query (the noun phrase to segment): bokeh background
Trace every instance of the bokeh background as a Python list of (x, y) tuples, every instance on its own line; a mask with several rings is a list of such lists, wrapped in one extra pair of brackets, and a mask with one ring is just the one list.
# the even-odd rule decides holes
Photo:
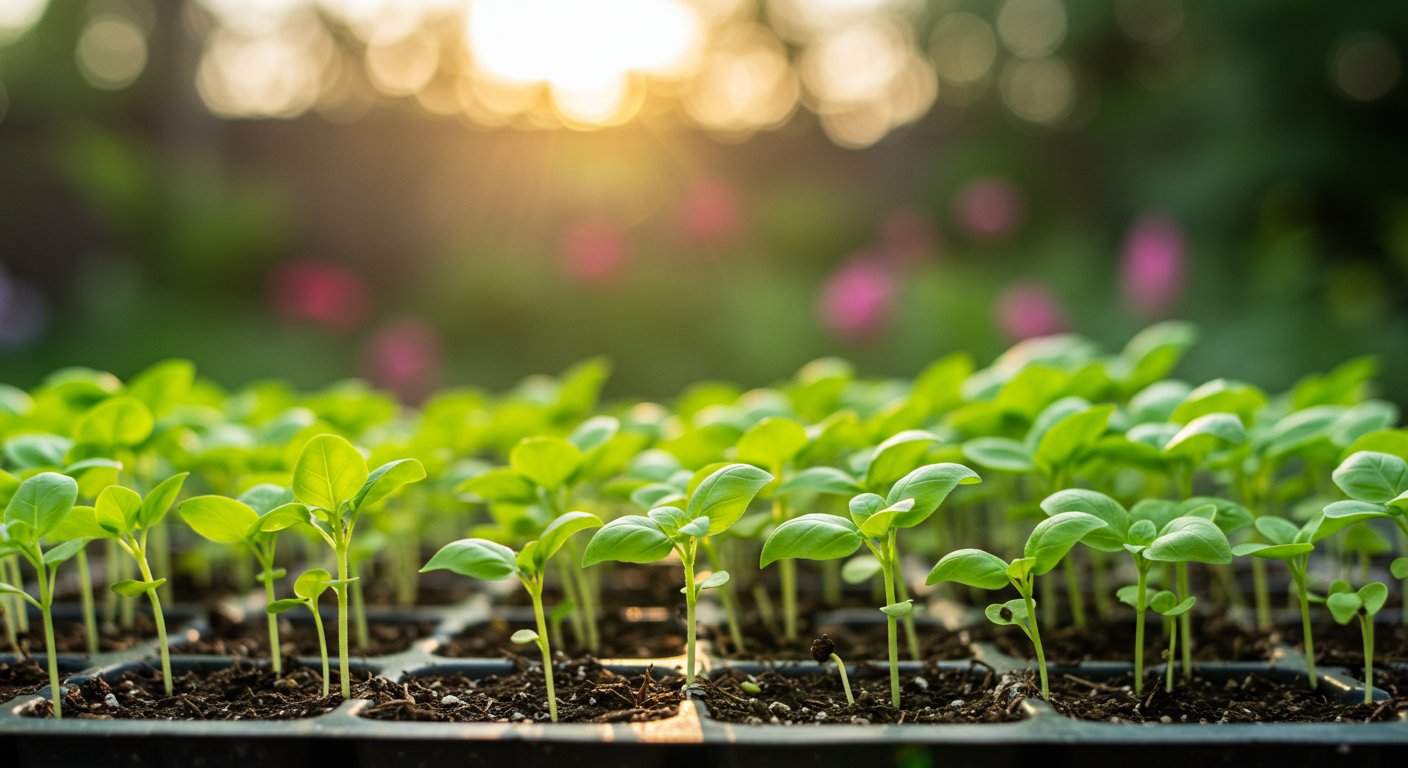
[(1408, 393), (1408, 106), (1408, 3), (1305, 0), (305, 0), (2, 0), (0, 33), (0, 381), (30, 387), (55, 367), (80, 363), (127, 375), (164, 356), (184, 356), (227, 385), (275, 375), (312, 387), (357, 374), (414, 399), (442, 383), (496, 387), (600, 353), (616, 361), (609, 393), (660, 398), (704, 377), (761, 386), (824, 354), (847, 356), (867, 375), (907, 375), (954, 348), (991, 356), (1016, 339), (1069, 329), (1115, 347), (1149, 321), (1178, 316), (1199, 323), (1205, 336), (1182, 370), (1189, 379), (1226, 374), (1273, 388), (1359, 353), (1383, 355), (1385, 395), (1402, 403)]

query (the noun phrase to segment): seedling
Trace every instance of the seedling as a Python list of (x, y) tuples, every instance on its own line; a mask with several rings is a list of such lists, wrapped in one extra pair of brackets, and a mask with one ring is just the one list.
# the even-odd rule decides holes
[(360, 512), (409, 484), (425, 478), (424, 468), (417, 459), (405, 459), (389, 462), (370, 472), (361, 453), (345, 439), (337, 435), (324, 434), (313, 438), (304, 446), (294, 467), (292, 488), (295, 501), (303, 508), (294, 507), (293, 512), (260, 519), (259, 530), (263, 532), (277, 531), (301, 523), (309, 525), (333, 551), (337, 562), (337, 579), (330, 582), (338, 597), (339, 668), (342, 697), (350, 698), (348, 615), (349, 553)]
[(1068, 488), (1050, 496), (1041, 503), (1043, 511), (1052, 516), (1071, 511), (1085, 512), (1103, 520), (1108, 525), (1093, 530), (1082, 539), (1086, 545), (1105, 552), (1128, 551), (1137, 571), (1135, 612), (1136, 630), (1134, 656), (1134, 684), (1136, 693), (1142, 692), (1145, 616), (1148, 603), (1148, 578), (1151, 567), (1155, 562), (1224, 564), (1231, 561), (1232, 553), (1225, 534), (1209, 519), (1217, 513), (1213, 504), (1167, 520), (1161, 517), (1171, 509), (1177, 514), (1177, 508), (1166, 505), (1137, 505), (1131, 513), (1111, 497), (1094, 491)]
[[(1147, 607), (1166, 618), (1173, 618), (1186, 614), (1196, 602), (1196, 597), (1189, 596), (1180, 601), (1174, 592), (1166, 590), (1159, 590), (1147, 595)], [(1166, 678), (1165, 689), (1167, 693), (1172, 693), (1174, 688), (1174, 671), (1179, 631), (1175, 622), (1166, 622), (1168, 630), (1168, 647), (1166, 653)], [(1116, 594), (1120, 601), (1139, 611), (1139, 596), (1137, 586), (1131, 585), (1119, 589)]]
[(145, 498), (134, 490), (118, 485), (109, 486), (100, 493), (94, 508), (95, 523), (104, 536), (115, 539), (119, 550), (127, 555), (136, 565), (141, 578), (118, 581), (111, 589), (124, 597), (135, 598), (145, 594), (150, 602), (157, 631), (165, 692), (169, 697), (174, 692), (165, 622), (158, 590), (166, 581), (165, 577), (155, 579), (148, 560), (149, 534), (164, 518), (176, 499), (188, 474), (181, 473), (161, 481)]
[(653, 509), (645, 516), (631, 515), (615, 519), (596, 532), (583, 553), (582, 563), (585, 568), (608, 560), (641, 563), (659, 561), (673, 552), (679, 555), (684, 571), (684, 592), (686, 603), (686, 687), (694, 685), (697, 629), (694, 610), (702, 590), (724, 586), (729, 580), (728, 571), (717, 571), (696, 584), (695, 567), (701, 541), (707, 537), (720, 534), (737, 522), (759, 490), (774, 479), (769, 473), (747, 464), (731, 464), (715, 471), (704, 478), (690, 495), (684, 509), (668, 506)]
[(511, 639), (515, 644), (535, 643), (542, 657), (549, 711), (552, 722), (558, 722), (549, 634), (543, 606), (542, 595), (547, 563), (568, 541), (574, 533), (603, 526), (600, 518), (587, 512), (575, 511), (560, 515), (546, 527), (539, 538), (526, 544), (520, 552), (486, 539), (471, 538), (452, 542), (437, 552), (420, 571), (446, 570), (475, 579), (486, 580), (500, 580), (516, 574), (533, 602), (536, 630), (516, 630)]
[(37, 598), (24, 591), (22, 580), (17, 584), (0, 583), (0, 593), (16, 595), (39, 610), (43, 620), (53, 716), (61, 718), (63, 690), (60, 685), (52, 615), (55, 579), (59, 565), (79, 552), (89, 539), (75, 538), (46, 549), (41, 541), (56, 530), (73, 511), (78, 492), (77, 484), (72, 478), (52, 472), (44, 472), (29, 478), (19, 485), (5, 507), (0, 533), (0, 555), (19, 555), (34, 568), (37, 579)]
[(761, 553), (760, 568), (785, 558), (825, 560), (849, 557), (864, 544), (874, 557), (884, 580), (886, 604), (880, 609), (886, 614), (892, 706), (900, 707), (898, 662), (897, 619), (910, 616), (914, 603), (906, 596), (897, 599), (896, 592), (900, 563), (896, 541), (899, 530), (915, 526), (929, 518), (957, 485), (982, 482), (979, 476), (965, 465), (946, 463), (920, 467), (894, 483), (886, 498), (870, 492), (861, 494), (850, 500), (849, 518), (819, 513), (800, 516), (778, 526), (765, 542)]
[(1056, 514), (1038, 523), (1027, 540), (1022, 557), (1009, 562), (979, 549), (962, 549), (945, 555), (932, 570), (926, 580), (927, 585), (951, 581), (986, 590), (997, 590), (1011, 585), (1018, 591), (1020, 598), (986, 607), (985, 615), (992, 623), (1003, 626), (1017, 626), (1033, 644), (1037, 658), (1042, 698), (1049, 698), (1048, 675), (1038, 624), (1034, 596), (1035, 578), (1053, 570), (1074, 546), (1092, 531), (1106, 527), (1106, 522), (1090, 514), (1072, 511)]
[[(276, 615), (300, 606), (305, 607), (311, 612), (318, 640), (322, 669), (322, 696), (326, 698), (330, 695), (330, 666), (325, 633), (318, 605), (321, 595), (332, 586), (332, 578), (330, 573), (323, 569), (310, 569), (299, 575), (292, 588), (297, 597), (270, 601), (266, 606), (266, 612), (272, 622), (277, 622)], [(276, 665), (279, 654), (275, 645), (274, 657)], [(272, 639), (277, 642), (276, 635), (271, 635)]]
[[(182, 502), (178, 507), (178, 512), (184, 521), (203, 538), (217, 543), (247, 546), (260, 567), (259, 579), (265, 586), (266, 607), (275, 603), (274, 582), (283, 577), (285, 571), (274, 566), (277, 530), (260, 530), (262, 519), (302, 522), (304, 508), (293, 503), (293, 495), (289, 490), (265, 483), (247, 491), (237, 500), (215, 495), (199, 496)], [(281, 674), (282, 662), (277, 618), (271, 612), (267, 619), (272, 669), (275, 674)]]
[(829, 660), (833, 662), (837, 668), (848, 705), (855, 706), (855, 701), (849, 683), (848, 676), (844, 662), (835, 652), (835, 644), (828, 635), (823, 633), (811, 643), (810, 650), (813, 657), (819, 664), (824, 664)]
[(1374, 629), (1375, 617), (1385, 604), (1388, 596), (1387, 586), (1380, 582), (1372, 582), (1355, 591), (1346, 581), (1338, 580), (1331, 585), (1326, 604), (1336, 622), (1344, 626), (1357, 617), (1359, 621), (1363, 643), (1363, 653), (1365, 661), (1364, 676), (1364, 704), (1372, 704), (1373, 679)]
[[(807, 447), (809, 440), (806, 429), (799, 423), (783, 417), (770, 417), (759, 421), (739, 438), (736, 448), (736, 456), (738, 460), (766, 468), (776, 479), (772, 484), (772, 512), (774, 525), (779, 525), (791, 517), (786, 497), (778, 492), (779, 483), (784, 483), (792, 474), (793, 461), (799, 453)], [(796, 640), (798, 632), (796, 570), (795, 561), (787, 560), (780, 564), (780, 583), (784, 640)]]

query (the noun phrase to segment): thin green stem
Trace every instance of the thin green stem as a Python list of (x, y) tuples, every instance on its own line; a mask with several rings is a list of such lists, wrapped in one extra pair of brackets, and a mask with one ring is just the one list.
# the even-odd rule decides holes
[[(1178, 617), (1177, 630), (1181, 635), (1182, 675), (1186, 683), (1191, 679), (1192, 663), (1191, 611), (1186, 611)], [(1176, 566), (1177, 590), (1180, 598), (1186, 599), (1189, 594), (1189, 571), (1187, 563), (1179, 562)], [(1172, 655), (1169, 659), (1169, 664), (1174, 664)]]
[(1372, 703), (1373, 678), (1374, 630), (1374, 616), (1361, 615), (1360, 619), (1363, 639), (1363, 652), (1365, 661), (1364, 701), (1366, 705)]
[[(566, 571), (575, 581), (576, 591), (580, 598), (578, 609), (582, 617), (587, 647), (594, 655), (600, 649), (600, 637), (596, 604), (595, 589), (584, 570), (579, 568), (570, 568)], [(567, 544), (568, 562), (575, 563), (580, 562), (580, 556), (576, 543), (569, 540)]]
[(848, 705), (854, 706), (855, 703), (849, 683), (847, 671), (844, 663), (840, 657), (833, 652), (830, 657), (837, 667)]
[(1310, 688), (1314, 689), (1318, 688), (1318, 675), (1316, 669), (1309, 608), (1309, 599), (1306, 581), (1306, 575), (1303, 568), (1292, 566), (1292, 572), (1293, 580), (1296, 585), (1302, 622), (1303, 641)]
[(1029, 635), (1032, 640), (1037, 659), (1042, 696), (1044, 700), (1049, 699), (1048, 673), (1043, 646), (1041, 641), (1035, 605), (1033, 598), (1033, 582), (1031, 576), (1027, 576), (1023, 584), (1018, 584), (1027, 612), (1030, 631)]
[(686, 621), (687, 626), (686, 651), (686, 687), (693, 686), (696, 672), (696, 636), (697, 632), (695, 614), (697, 598), (697, 589), (695, 584), (694, 561), (694, 554), (691, 546), (681, 553), (685, 575)]
[(1174, 666), (1173, 662), (1177, 648), (1178, 640), (1178, 632), (1175, 626), (1169, 625), (1169, 638), (1168, 653), (1166, 667), (1166, 692), (1171, 694), (1174, 689)]
[(89, 656), (96, 655), (99, 651), (97, 623), (92, 584), (90, 576), (89, 562), (86, 553), (86, 549), (81, 549), (76, 556), (79, 579), (80, 597), (85, 633), (86, 646)]
[(338, 600), (338, 631), (340, 687), (342, 697), (346, 699), (350, 698), (349, 646), (348, 635), (348, 581), (349, 575), (348, 548), (345, 542), (339, 542), (336, 552), (338, 577), (340, 583), (335, 586)]
[(318, 606), (316, 602), (310, 602), (309, 606), (311, 610), (318, 638), (322, 668), (322, 697), (327, 698), (330, 694), (330, 666), (325, 633)]
[[(728, 630), (736, 652), (746, 652), (746, 646), (738, 614), (734, 580), (730, 580), (720, 588), (720, 600), (723, 606)], [(718, 548), (714, 547), (710, 539), (706, 537), (700, 543), (711, 568), (715, 571), (727, 571), (726, 565)], [(791, 560), (782, 560), (784, 565)]]
[(351, 602), (355, 631), (359, 648), (364, 649), (370, 647), (370, 639), (363, 588), (361, 580), (357, 578), (360, 567), (360, 562), (356, 564), (349, 562), (349, 572), (351, 580)]
[[(270, 653), (272, 670), (275, 675), (282, 675), (282, 664), (277, 615), (266, 613)], [(261, 570), (265, 587), (266, 605), (272, 604), (276, 600), (272, 562), (261, 562)], [(322, 640), (321, 629), (319, 629), (320, 641)], [(316, 615), (316, 605), (313, 611)]]
[(533, 605), (538, 637), (537, 643), (542, 656), (547, 698), (551, 722), (557, 722), (558, 718), (554, 682), (554, 673), (545, 617), (542, 601), (542, 587), (540, 578), (526, 583)]
[(1136, 602), (1136, 624), (1134, 658), (1134, 688), (1136, 696), (1142, 693), (1145, 616), (1147, 608), (1147, 589), (1148, 569), (1147, 565), (1137, 563), (1138, 568)]
[[(167, 696), (171, 696), (173, 692), (173, 683), (170, 664), (170, 650), (168, 645), (166, 627), (158, 589), (151, 589), (146, 591), (153, 609), (153, 620), (156, 626), (161, 659), (164, 689)], [(154, 581), (150, 568), (147, 562), (144, 550), (139, 547), (135, 550), (137, 561), (143, 580), (150, 583)]]
[[(903, 625), (905, 633), (906, 643), (911, 659), (915, 661), (922, 661), (922, 656), (917, 634), (917, 630), (912, 612), (903, 618)], [(895, 572), (894, 581), (896, 589), (896, 598), (901, 602), (911, 600), (907, 585), (903, 575), (902, 565), (896, 551), (893, 557), (892, 566)]]
[[(900, 690), (899, 683), (897, 621), (894, 616), (886, 614), (891, 696), (892, 704), (897, 710), (900, 706)], [(884, 552), (886, 556), (881, 562), (884, 581), (886, 605), (893, 605), (896, 601), (896, 594), (893, 564), (888, 560), (894, 551), (894, 533), (892, 530)]]
[(63, 690), (60, 686), (58, 664), (52, 616), (52, 591), (49, 586), (47, 565), (42, 564), (42, 557), (36, 559), (40, 562), (36, 569), (41, 603), (40, 605), (44, 629), (46, 649), (46, 660), (50, 683), (52, 709), (55, 719), (62, 719), (62, 702)]
[(568, 565), (568, 558), (559, 558), (555, 561), (565, 600), (572, 606), (572, 610), (568, 612), (567, 617), (569, 619), (575, 641), (580, 645), (584, 645), (588, 642), (588, 638), (583, 616), (580, 610), (581, 604), (577, 591), (575, 580)]
[(1078, 628), (1085, 628), (1087, 624), (1086, 614), (1082, 592), (1074, 564), (1074, 551), (1062, 560), (1062, 567), (1065, 578), (1067, 595), (1074, 625)]
[[(20, 633), (28, 633), (30, 628), (26, 605), (17, 594), (11, 597), (17, 627)], [(20, 569), (17, 556), (4, 557), (4, 564), (8, 571), (6, 581), (19, 588), (23, 588), (24, 581)]]
[[(116, 540), (110, 538), (105, 541), (104, 573), (108, 588), (118, 580), (118, 549)], [(120, 596), (109, 588), (104, 593), (103, 615), (106, 622), (113, 623), (117, 621), (118, 617)]]

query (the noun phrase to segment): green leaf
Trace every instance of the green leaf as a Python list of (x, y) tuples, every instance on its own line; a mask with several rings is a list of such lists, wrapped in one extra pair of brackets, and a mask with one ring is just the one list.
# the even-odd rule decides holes
[(1144, 557), (1150, 560), (1164, 562), (1193, 562), (1215, 564), (1224, 564), (1231, 561), (1232, 554), (1226, 535), (1209, 520), (1196, 517), (1182, 517), (1174, 520), (1167, 524), (1143, 553)]
[(672, 484), (666, 483), (651, 483), (640, 487), (631, 493), (630, 498), (632, 503), (642, 508), (649, 509), (665, 506), (684, 505), (687, 501), (686, 494), (684, 490)]
[(531, 480), (510, 468), (502, 467), (488, 470), (461, 482), (454, 489), (456, 493), (469, 493), (489, 502), (520, 504), (527, 504), (536, 501), (535, 489)]
[(1092, 515), (1106, 522), (1106, 527), (1093, 530), (1084, 539), (1084, 543), (1091, 547), (1104, 552), (1120, 552), (1126, 542), (1131, 522), (1130, 513), (1114, 499), (1104, 494), (1084, 489), (1067, 489), (1052, 494), (1041, 502), (1042, 511), (1049, 516), (1071, 511), (1082, 512)]
[(1035, 470), (1034, 458), (1021, 442), (1004, 437), (980, 437), (965, 442), (962, 446), (962, 453), (967, 460), (984, 468), (998, 471), (1016, 473), (1026, 473)]
[(277, 615), (299, 607), (307, 607), (308, 605), (303, 599), (279, 599), (267, 604), (265, 608), (266, 612), (271, 615)]
[(5, 457), (16, 470), (56, 468), (64, 465), (66, 455), (72, 445), (72, 441), (58, 435), (48, 434), (21, 434), (5, 440), (4, 451)]
[(1164, 610), (1158, 611), (1163, 615), (1169, 617), (1174, 617), (1182, 615), (1190, 611), (1196, 602), (1196, 597), (1192, 596), (1188, 596), (1175, 605)]
[(682, 509), (672, 506), (665, 506), (652, 509), (647, 513), (647, 517), (656, 523), (665, 534), (672, 537), (683, 527), (691, 522), (689, 517)]
[(1378, 582), (1372, 582), (1360, 588), (1357, 594), (1364, 606), (1365, 610), (1371, 617), (1377, 614), (1384, 606), (1388, 597), (1388, 590), (1385, 584)]
[(841, 577), (846, 584), (859, 584), (869, 581), (881, 572), (881, 564), (874, 556), (866, 554), (854, 557), (846, 561), (841, 570)]
[(1210, 413), (1195, 418), (1175, 434), (1162, 449), (1165, 454), (1181, 457), (1200, 457), (1224, 445), (1237, 445), (1246, 441), (1245, 427), (1237, 416), (1229, 413)]
[(1400, 557), (1394, 559), (1390, 565), (1390, 571), (1394, 578), (1399, 579), (1408, 579), (1408, 557)]
[(905, 430), (889, 438), (876, 447), (866, 470), (864, 486), (869, 490), (877, 491), (888, 488), (920, 462), (932, 443), (936, 442), (940, 438), (930, 432), (919, 430)]
[(512, 634), (510, 639), (513, 644), (527, 644), (539, 642), (539, 635), (534, 630), (528, 629), (521, 629), (516, 631)]
[(1119, 601), (1124, 604), (1137, 609), (1138, 605), (1138, 585), (1127, 585), (1121, 587), (1116, 590), (1116, 596)]
[(94, 498), (103, 488), (117, 483), (122, 466), (120, 462), (100, 457), (95, 457), (76, 462), (63, 468), (62, 473), (74, 478), (79, 483), (79, 496), (85, 498)]
[(1132, 521), (1146, 520), (1152, 523), (1156, 530), (1161, 529), (1171, 521), (1184, 515), (1178, 503), (1165, 499), (1141, 499), (1132, 506), (1129, 511)]
[(1245, 543), (1236, 546), (1232, 550), (1233, 555), (1237, 557), (1252, 556), (1261, 558), (1288, 562), (1296, 558), (1313, 552), (1315, 546), (1310, 543), (1289, 543), (1281, 544)]
[(1382, 504), (1393, 499), (1408, 489), (1408, 462), (1395, 455), (1371, 451), (1360, 451), (1350, 456), (1337, 467), (1332, 474), (1333, 482), (1353, 500)]
[(368, 469), (362, 454), (347, 440), (336, 434), (321, 434), (308, 441), (303, 448), (294, 466), (292, 490), (297, 501), (310, 507), (322, 509), (335, 514), (339, 512), (341, 504), (354, 498), (368, 479)]
[(986, 607), (984, 613), (988, 620), (994, 624), (1001, 626), (1023, 625), (1029, 618), (1025, 600), (1018, 597), (1001, 604), (992, 604)]
[(835, 515), (815, 513), (800, 516), (784, 522), (776, 528), (764, 543), (760, 559), (760, 567), (765, 567), (778, 560), (788, 558), (823, 560), (843, 558), (852, 554), (863, 544), (863, 537), (858, 528), (851, 520)]
[(1285, 519), (1269, 515), (1264, 515), (1256, 520), (1253, 527), (1273, 544), (1285, 544), (1294, 542), (1300, 532), (1300, 528), (1294, 523)]
[(896, 516), (893, 527), (904, 528), (915, 526), (927, 519), (957, 486), (981, 483), (981, 478), (974, 471), (964, 465), (953, 463), (939, 463), (921, 467), (905, 475), (892, 486), (885, 502), (892, 507), (904, 500), (913, 499), (914, 509)]
[(1054, 424), (1041, 438), (1034, 455), (1037, 464), (1046, 467), (1049, 472), (1069, 465), (1075, 460), (1105, 432), (1114, 409), (1114, 405), (1098, 405), (1067, 416)]
[(1344, 413), (1344, 409), (1336, 406), (1318, 406), (1294, 412), (1277, 421), (1260, 441), (1265, 445), (1265, 451), (1268, 456), (1277, 457), (1284, 456), (1300, 450), (1328, 436), (1331, 428)]
[(838, 469), (827, 467), (813, 467), (801, 471), (784, 481), (778, 489), (777, 494), (782, 495), (807, 492), (849, 496), (859, 493), (863, 490), (855, 478)]
[(276, 508), (261, 516), (248, 533), (251, 537), (256, 533), (271, 533), (287, 529), (299, 524), (313, 525), (311, 513), (304, 505), (292, 502)]
[(1189, 513), (1197, 509), (1209, 506), (1214, 508), (1215, 514), (1212, 518), (1213, 522), (1225, 533), (1231, 533), (1242, 529), (1253, 524), (1254, 520), (1253, 514), (1244, 506), (1235, 502), (1215, 497), (1197, 496), (1188, 499), (1180, 503), (1179, 510), (1185, 513)]
[(1342, 624), (1346, 624), (1355, 619), (1362, 605), (1362, 601), (1357, 594), (1350, 592), (1339, 592), (1327, 596), (1326, 605), (1336, 622)]
[(501, 544), (480, 538), (472, 538), (455, 541), (444, 546), (420, 569), (421, 573), (437, 570), (447, 570), (457, 574), (480, 580), (502, 580), (516, 573), (518, 568), (515, 551)]
[(510, 467), (539, 486), (550, 491), (557, 491), (572, 478), (582, 461), (582, 451), (570, 442), (562, 438), (543, 436), (533, 436), (519, 441), (510, 452)]
[(1400, 429), (1384, 429), (1368, 433), (1357, 438), (1347, 446), (1341, 454), (1341, 458), (1346, 459), (1359, 451), (1372, 451), (1390, 454), (1408, 460), (1408, 430)]
[(29, 527), (39, 539), (47, 536), (71, 511), (77, 499), (78, 488), (76, 481), (69, 477), (53, 472), (43, 472), (24, 480), (11, 498), (4, 511), (4, 523), (9, 524), (20, 523)]
[(1007, 572), (1008, 563), (989, 553), (976, 549), (960, 549), (944, 556), (931, 571), (924, 583), (930, 585), (950, 581), (986, 590), (1000, 589), (1010, 584)]
[(589, 418), (581, 423), (568, 438), (571, 443), (584, 453), (604, 445), (612, 439), (618, 432), (620, 428), (620, 421), (614, 417), (602, 415)]
[(600, 527), (604, 524), (598, 516), (584, 511), (572, 511), (559, 516), (547, 525), (538, 539), (535, 557), (540, 566), (548, 561), (567, 541), (572, 535), (581, 531)]
[(382, 465), (371, 472), (352, 501), (352, 508), (358, 510), (370, 507), (406, 485), (422, 480), (426, 477), (426, 471), (420, 461), (408, 458), (393, 461)]
[(161, 482), (148, 493), (142, 501), (138, 515), (137, 522), (142, 528), (147, 529), (153, 527), (163, 519), (178, 496), (189, 473), (184, 472), (172, 476)]
[(149, 581), (125, 580), (114, 583), (111, 587), (113, 592), (131, 598), (139, 597), (158, 588), (167, 582), (165, 578)]
[(783, 417), (769, 417), (763, 419), (746, 431), (739, 439), (736, 446), (736, 457), (738, 461), (767, 467), (777, 470), (789, 463), (807, 446), (809, 439), (805, 428), (794, 420)]
[(698, 590), (701, 591), (722, 587), (728, 583), (730, 579), (729, 572), (720, 570), (713, 572), (706, 579), (699, 583)]
[(154, 413), (164, 413), (177, 406), (190, 390), (195, 378), (195, 366), (191, 361), (182, 359), (169, 359), (155, 364), (136, 375), (126, 386), (126, 392), (142, 402)]
[(68, 540), (44, 552), (42, 560), (44, 564), (51, 567), (56, 566), (70, 559), (83, 550), (90, 540), (86, 538)]
[(93, 507), (79, 505), (73, 507), (69, 514), (62, 519), (49, 533), (50, 538), (60, 541), (67, 541), (73, 539), (90, 539), (109, 538), (110, 534), (99, 525), (96, 518), (96, 512)]
[(898, 602), (883, 606), (880, 610), (888, 616), (896, 618), (903, 618), (910, 615), (914, 609), (914, 605), (912, 599)]
[(1266, 396), (1257, 388), (1244, 383), (1223, 379), (1215, 379), (1195, 388), (1173, 413), (1172, 421), (1186, 425), (1204, 415), (1221, 412), (1232, 414), (1240, 418), (1249, 418), (1267, 404)]
[(247, 506), (258, 515), (264, 515), (281, 506), (293, 502), (292, 492), (287, 488), (269, 483), (263, 483), (251, 487), (239, 496), (238, 501)]
[(329, 588), (332, 578), (331, 574), (326, 570), (316, 568), (307, 570), (298, 576), (293, 586), (294, 593), (310, 603), (315, 604), (324, 591)]
[(197, 534), (211, 541), (224, 544), (243, 543), (259, 518), (256, 512), (244, 503), (221, 496), (207, 495), (189, 499), (178, 505), (178, 514)]
[(139, 445), (151, 435), (155, 424), (151, 410), (138, 399), (128, 396), (118, 396), (103, 401), (86, 412), (75, 425), (73, 435), (77, 444), (127, 447)]
[(771, 474), (748, 464), (731, 464), (712, 473), (701, 482), (690, 498), (686, 509), (692, 519), (702, 516), (710, 518), (709, 535), (716, 535), (726, 530), (741, 517), (756, 494), (774, 478)]
[(611, 521), (597, 531), (588, 543), (582, 558), (582, 566), (586, 567), (610, 560), (623, 562), (642, 563), (658, 561), (673, 552), (673, 541), (653, 519), (641, 516), (624, 516)]
[(1184, 321), (1166, 321), (1149, 326), (1131, 338), (1120, 355), (1128, 371), (1123, 378), (1127, 391), (1134, 391), (1162, 378), (1168, 374), (1197, 339), (1197, 327)]
[(140, 514), (142, 500), (140, 494), (126, 487), (113, 485), (103, 490), (95, 501), (95, 514), (98, 524), (105, 530), (114, 534), (125, 533), (135, 528)]
[(1052, 570), (1078, 541), (1094, 530), (1108, 526), (1104, 521), (1088, 513), (1071, 511), (1057, 514), (1041, 521), (1031, 533), (1025, 545), (1024, 556), (1036, 559), (1032, 572), (1039, 576)]
[(679, 528), (676, 537), (702, 538), (709, 535), (710, 527), (710, 518), (701, 516), (695, 518)]

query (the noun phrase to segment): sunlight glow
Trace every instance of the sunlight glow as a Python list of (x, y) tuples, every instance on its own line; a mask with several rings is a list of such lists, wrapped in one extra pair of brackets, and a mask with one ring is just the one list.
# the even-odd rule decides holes
[(47, 6), (47, 0), (4, 0), (0, 5), (0, 46), (17, 38), (34, 25), (43, 14)]

